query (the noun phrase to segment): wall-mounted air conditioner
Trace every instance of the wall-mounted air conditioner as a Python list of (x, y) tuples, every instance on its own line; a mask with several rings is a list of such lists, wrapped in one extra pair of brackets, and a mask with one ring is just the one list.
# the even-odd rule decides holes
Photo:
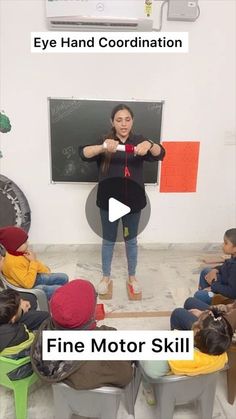
[(151, 31), (153, 27), (153, 20), (152, 16), (145, 0), (106, 0), (102, 1), (94, 0), (46, 0), (46, 13), (48, 25), (51, 30), (59, 30), (74, 31), (78, 30), (87, 31), (109, 31), (113, 30), (120, 31)]

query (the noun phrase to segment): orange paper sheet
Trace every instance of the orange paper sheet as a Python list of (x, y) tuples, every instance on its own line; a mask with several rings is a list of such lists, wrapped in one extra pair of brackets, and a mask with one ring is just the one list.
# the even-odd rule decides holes
[(163, 142), (162, 144), (166, 151), (166, 155), (163, 161), (161, 169), (160, 192), (196, 192), (197, 175), (198, 169), (199, 150), (200, 142), (190, 142), (186, 141), (184, 142)]

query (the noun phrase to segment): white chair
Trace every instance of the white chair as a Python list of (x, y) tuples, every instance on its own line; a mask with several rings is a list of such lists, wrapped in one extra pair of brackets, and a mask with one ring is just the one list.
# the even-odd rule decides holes
[(172, 419), (174, 414), (175, 405), (181, 405), (189, 403), (193, 401), (197, 401), (198, 413), (200, 419), (212, 419), (213, 410), (218, 372), (202, 375), (192, 376), (168, 375), (153, 379), (146, 374), (141, 365), (138, 366), (145, 381), (153, 385), (157, 402), (157, 406), (156, 410), (158, 419)]
[(22, 294), (23, 293), (33, 294), (36, 297), (37, 301), (37, 308), (38, 310), (47, 311), (49, 312), (49, 308), (47, 296), (43, 290), (35, 288), (29, 288), (31, 289), (17, 287), (7, 281), (5, 277), (1, 274), (0, 275), (0, 279), (5, 289), (9, 288), (14, 290)]
[(106, 386), (90, 390), (75, 390), (63, 382), (53, 385), (54, 405), (54, 415), (55, 419), (70, 419), (74, 413), (75, 414), (88, 418), (107, 419), (116, 419), (121, 397), (124, 396), (126, 408), (129, 415), (132, 415), (135, 419), (135, 413), (134, 408), (136, 399), (138, 392), (141, 379), (141, 375), (138, 369), (134, 368), (134, 376), (130, 384), (125, 387), (125, 388), (111, 387)]

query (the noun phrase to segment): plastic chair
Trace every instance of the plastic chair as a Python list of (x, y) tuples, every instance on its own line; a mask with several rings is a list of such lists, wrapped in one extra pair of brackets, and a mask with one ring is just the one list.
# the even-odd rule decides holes
[(82, 416), (101, 419), (116, 419), (121, 397), (124, 396), (126, 408), (129, 415), (132, 415), (134, 419), (135, 417), (134, 407), (138, 392), (141, 379), (141, 375), (139, 370), (135, 367), (134, 376), (130, 384), (124, 388), (110, 387), (106, 386), (89, 390), (76, 390), (61, 382), (53, 385), (54, 405), (54, 417), (57, 419), (70, 419), (74, 413), (75, 414)]
[(29, 289), (17, 287), (7, 281), (5, 277), (1, 274), (0, 276), (3, 286), (5, 289), (10, 288), (18, 292), (22, 293), (26, 293), (33, 294), (37, 299), (38, 310), (47, 311), (49, 312), (49, 308), (48, 301), (47, 297), (44, 291), (40, 289), (35, 288), (31, 288)]
[(30, 357), (26, 357), (15, 360), (8, 358), (0, 356), (0, 385), (8, 388), (13, 390), (14, 392), (15, 405), (16, 419), (27, 419), (27, 410), (28, 388), (38, 380), (38, 376), (33, 372), (30, 376), (23, 379), (13, 381), (9, 379), (10, 378), (6, 375), (10, 372), (21, 366), (30, 362)]
[(148, 376), (143, 369), (141, 365), (139, 365), (140, 370), (142, 375), (146, 381), (154, 386), (157, 403), (157, 419), (173, 419), (175, 405), (180, 405), (189, 403), (196, 400), (198, 407), (198, 414), (200, 419), (212, 419), (213, 410), (218, 372), (215, 372), (210, 374), (194, 376), (188, 376), (168, 375), (154, 379)]

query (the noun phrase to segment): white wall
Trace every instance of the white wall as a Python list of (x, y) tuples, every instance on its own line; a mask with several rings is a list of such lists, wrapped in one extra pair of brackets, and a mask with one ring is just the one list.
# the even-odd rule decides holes
[(235, 226), (236, 200), (235, 145), (227, 145), (229, 137), (235, 137), (235, 94), (235, 0), (199, 0), (201, 16), (195, 23), (181, 22), (168, 22), (164, 11), (163, 31), (189, 31), (190, 52), (186, 54), (103, 54), (30, 54), (30, 31), (46, 31), (43, 0), (22, 1), (12, 0), (1, 0), (1, 65), (1, 107), (11, 119), (12, 131), (1, 138), (1, 146), (4, 156), (1, 160), (1, 173), (12, 179), (25, 192), (32, 210), (31, 243), (83, 243), (100, 241), (88, 227), (84, 212), (84, 205), (91, 186), (76, 184), (50, 184), (49, 135), (47, 97), (116, 99), (165, 100), (162, 139), (166, 141), (201, 141), (197, 193), (159, 193), (155, 187), (147, 188), (152, 206), (152, 216), (148, 226), (141, 236), (140, 242), (221, 242), (223, 230)]

